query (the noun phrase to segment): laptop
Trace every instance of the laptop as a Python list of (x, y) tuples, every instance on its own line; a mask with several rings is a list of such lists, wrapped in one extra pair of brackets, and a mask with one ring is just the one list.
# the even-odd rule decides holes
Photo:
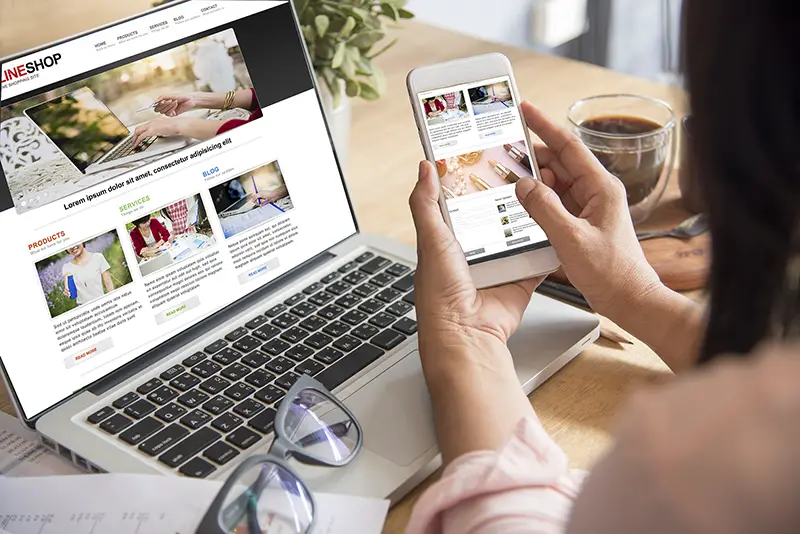
[[(0, 88), (0, 109), (6, 110), (63, 79), (99, 75), (112, 66), (148, 57), (153, 50), (192, 48), (199, 37), (230, 28), (236, 29), (237, 46), (219, 40), (191, 58), (200, 64), (181, 72), (204, 73), (209, 62), (257, 95), (264, 116), (155, 163), (149, 163), (86, 191), (90, 201), (17, 213), (0, 179), (0, 226), (4, 257), (7, 299), (15, 305), (0, 308), (0, 321), (7, 330), (0, 345), (3, 379), (21, 420), (38, 432), (44, 445), (88, 472), (134, 473), (225, 479), (243, 458), (266, 451), (271, 440), (275, 408), (300, 374), (312, 375), (346, 403), (364, 426), (364, 449), (352, 464), (339, 470), (295, 465), (312, 489), (398, 500), (440, 465), (429, 398), (418, 355), (414, 289), (415, 250), (389, 239), (360, 233), (342, 176), (291, 1), (212, 1), (179, 2), (1, 62), (3, 69), (60, 53), (62, 71)], [(593, 315), (536, 294), (511, 345), (521, 387), (529, 393), (567, 363), (598, 336), (599, 322)], [(216, 243), (181, 263), (167, 266), (143, 279), (136, 270), (134, 246), (128, 235), (133, 222), (194, 194), (201, 195)], [(292, 206), (275, 217), (225, 237), (209, 189), (278, 160)], [(64, 291), (63, 281), (70, 276), (77, 295)], [(96, 44), (110, 41), (116, 46), (96, 54)], [(245, 62), (251, 78), (235, 78)]]
[[(127, 165), (163, 153), (172, 152), (186, 145), (186, 138), (166, 140), (157, 144), (158, 137), (146, 137), (137, 147), (133, 145), (134, 134), (94, 93), (88, 86), (76, 90), (35, 106), (25, 109), (24, 113), (75, 167), (83, 174), (92, 174), (123, 165)], [(66, 116), (72, 117), (75, 123), (65, 127), (62, 120)]]

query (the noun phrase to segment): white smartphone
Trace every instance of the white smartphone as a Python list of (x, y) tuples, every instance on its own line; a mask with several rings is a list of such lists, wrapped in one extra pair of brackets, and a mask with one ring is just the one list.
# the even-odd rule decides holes
[(560, 264), (542, 229), (531, 219), (516, 197), (515, 184), (521, 177), (540, 179), (527, 128), (519, 108), (520, 100), (510, 62), (503, 54), (494, 53), (413, 69), (407, 77), (407, 87), (426, 158), (435, 163), (441, 183), (440, 205), (446, 221), (454, 233), (464, 252), (477, 288), (489, 287), (554, 272)]

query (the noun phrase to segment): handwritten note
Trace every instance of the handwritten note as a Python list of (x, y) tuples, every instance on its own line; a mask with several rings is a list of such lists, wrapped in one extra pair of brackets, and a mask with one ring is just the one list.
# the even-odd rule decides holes
[(41, 476), (82, 474), (82, 471), (69, 462), (66, 461), (39, 444), (36, 434), (25, 427), (15, 418), (0, 411), (0, 476), (17, 477)]

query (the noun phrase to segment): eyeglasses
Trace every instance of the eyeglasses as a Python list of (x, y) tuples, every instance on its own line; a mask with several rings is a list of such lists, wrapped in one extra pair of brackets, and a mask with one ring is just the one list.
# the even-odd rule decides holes
[(363, 441), (363, 433), (359, 423), (349, 409), (320, 383), (309, 376), (302, 375), (292, 387), (278, 409), (274, 424), (274, 440), (266, 455), (256, 455), (245, 460), (232, 473), (209, 508), (199, 526), (196, 534), (261, 534), (265, 532), (279, 532), (289, 534), (308, 534), (314, 522), (315, 504), (310, 491), (295, 472), (284, 462), (292, 457), (305, 464), (321, 466), (340, 467), (349, 464), (360, 451)]

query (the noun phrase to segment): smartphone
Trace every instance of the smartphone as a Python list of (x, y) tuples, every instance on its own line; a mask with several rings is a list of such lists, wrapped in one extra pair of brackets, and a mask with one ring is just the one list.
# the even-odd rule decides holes
[(540, 178), (527, 127), (519, 108), (520, 100), (510, 62), (503, 54), (494, 53), (413, 69), (407, 77), (407, 87), (426, 158), (435, 163), (441, 183), (440, 205), (445, 219), (463, 249), (474, 282), (480, 289), (555, 272), (560, 264), (543, 231), (524, 210), (515, 193), (515, 182), (522, 178)]

